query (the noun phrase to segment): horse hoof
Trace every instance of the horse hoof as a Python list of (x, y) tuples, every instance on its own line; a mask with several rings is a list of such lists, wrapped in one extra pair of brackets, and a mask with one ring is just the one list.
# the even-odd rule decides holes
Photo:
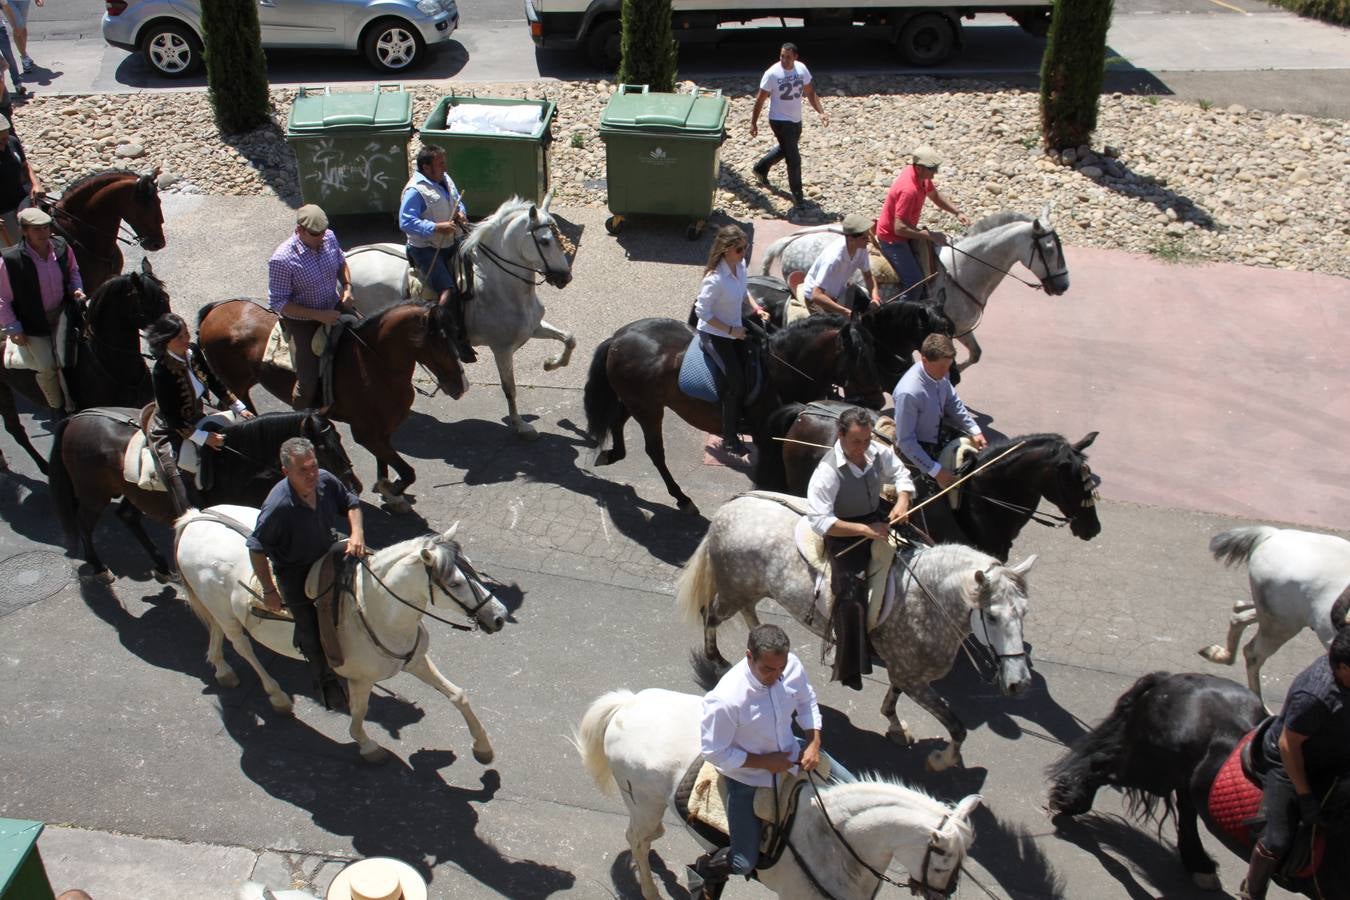
[(1197, 872), (1192, 874), (1192, 881), (1197, 888), (1207, 891), (1217, 891), (1222, 890), (1221, 882), (1216, 873), (1205, 873)]
[(385, 498), (383, 502), (383, 508), (389, 512), (396, 514), (408, 514), (412, 513), (412, 504), (404, 498), (397, 496), (391, 496)]
[(515, 428), (517, 437), (528, 442), (536, 440), (539, 436), (538, 431), (532, 426), (527, 423), (522, 423)]
[(949, 748), (934, 751), (928, 755), (925, 766), (930, 773), (939, 773), (961, 764), (961, 758), (959, 752), (954, 752)]
[(238, 674), (231, 670), (228, 670), (222, 673), (218, 673), (215, 678), (218, 685), (222, 687), (231, 689), (239, 687), (240, 681)]
[(680, 512), (689, 515), (698, 515), (699, 511), (697, 505), (691, 500), (687, 498), (677, 503), (677, 507)]
[(549, 372), (555, 371), (557, 369), (562, 367), (561, 359), (552, 359), (546, 360), (543, 365), (544, 371)]
[(595, 458), (594, 465), (598, 467), (606, 466), (611, 464), (610, 451), (606, 450), (598, 453)]
[(95, 572), (88, 576), (88, 580), (94, 583), (110, 586), (116, 582), (116, 577), (108, 568), (104, 568)]
[(361, 752), (361, 757), (364, 762), (371, 765), (381, 765), (389, 761), (390, 755), (389, 751), (381, 747), (377, 746), (372, 751), (366, 752)]
[[(293, 704), (291, 700), (288, 696), (282, 694), (275, 697), (269, 695), (269, 702), (275, 712), (286, 715), (293, 714)], [(238, 683), (236, 677), (236, 684)]]
[(181, 583), (181, 578), (177, 573), (170, 571), (158, 569), (154, 569), (151, 574), (156, 582), (167, 585)]
[(1216, 644), (1205, 648), (1198, 651), (1201, 656), (1212, 663), (1230, 665), (1233, 663), (1233, 656), (1227, 652), (1226, 648), (1220, 646)]
[(912, 746), (916, 742), (913, 736), (906, 728), (896, 729), (893, 728), (887, 731), (886, 737), (894, 743), (906, 749)]
[(485, 765), (489, 764), (495, 759), (495, 753), (490, 747), (485, 751), (480, 751), (475, 748), (472, 752), (473, 758), (479, 763)]

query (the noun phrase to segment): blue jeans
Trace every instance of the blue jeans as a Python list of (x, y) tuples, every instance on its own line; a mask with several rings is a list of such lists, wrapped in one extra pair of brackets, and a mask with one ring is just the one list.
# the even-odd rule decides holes
[(16, 61), (11, 47), (10, 36), (6, 25), (0, 22), (0, 52), (10, 73), (11, 80), (16, 90), (21, 86), (21, 71)]
[(448, 290), (455, 290), (455, 280), (451, 266), (458, 249), (454, 247), (415, 247), (410, 245), (406, 248), (408, 258), (438, 295)]
[[(894, 243), (879, 240), (878, 244), (882, 255), (896, 272), (902, 287), (908, 289), (922, 281), (924, 277), (922, 269), (908, 241), (902, 240)], [(919, 292), (906, 290), (901, 299), (920, 300)]]

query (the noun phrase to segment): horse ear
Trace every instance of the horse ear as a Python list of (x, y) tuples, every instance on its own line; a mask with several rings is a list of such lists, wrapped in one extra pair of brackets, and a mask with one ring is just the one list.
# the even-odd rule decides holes
[(423, 547), (420, 552), (421, 559), (424, 564), (429, 565), (434, 564), (434, 557), (430, 549), (426, 547)]
[(530, 208), (530, 213), (529, 213), (531, 222), (534, 223), (538, 221), (538, 210), (537, 206), (533, 205)]
[(1024, 560), (1016, 565), (1009, 568), (1012, 572), (1020, 576), (1025, 576), (1032, 568), (1038, 559), (1038, 555), (1033, 554)]
[(960, 801), (952, 811), (952, 818), (968, 821), (975, 810), (984, 804), (984, 798), (978, 794), (973, 794), (967, 796)]
[(444, 540), (448, 541), (453, 540), (459, 526), (460, 522), (456, 521), (443, 535)]
[(547, 213), (554, 195), (554, 191), (551, 187), (543, 199), (541, 206), (541, 210)]
[(1054, 207), (1054, 200), (1047, 202), (1037, 220), (1037, 224), (1041, 225), (1045, 230), (1052, 230), (1052, 218)]
[(149, 257), (143, 257), (141, 263), (140, 269), (143, 275), (154, 275)]
[(1080, 452), (1084, 450), (1092, 444), (1100, 432), (1094, 431), (1089, 433), (1077, 442), (1072, 445), (1073, 449)]

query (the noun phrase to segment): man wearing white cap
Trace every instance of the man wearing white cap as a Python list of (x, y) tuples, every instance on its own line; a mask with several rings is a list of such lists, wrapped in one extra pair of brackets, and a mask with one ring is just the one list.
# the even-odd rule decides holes
[(31, 205), (44, 194), (43, 186), (30, 164), (20, 141), (14, 134), (9, 119), (0, 114), (0, 226), (5, 230), (2, 236), (5, 247), (11, 245), (20, 238), (17, 216), (19, 210)]
[(814, 312), (848, 316), (864, 310), (850, 308), (840, 302), (854, 272), (861, 272), (872, 305), (880, 305), (879, 287), (871, 274), (867, 248), (871, 222), (859, 213), (849, 213), (842, 222), (842, 235), (825, 247), (809, 269), (801, 288), (803, 300), (808, 308)]
[(353, 312), (350, 270), (337, 238), (329, 228), (327, 216), (318, 205), (308, 204), (298, 208), (294, 233), (275, 250), (268, 263), (268, 292), (270, 309), (279, 315), (291, 346), (296, 383), (291, 403), (296, 410), (315, 406), (320, 372), (319, 359), (311, 348), (318, 328), (336, 324), (341, 312)]
[(34, 206), (17, 214), (23, 240), (0, 253), (0, 329), (21, 351), (25, 367), (35, 370), (38, 384), (50, 406), (56, 409), (75, 410), (75, 403), (62, 389), (60, 370), (66, 359), (65, 347), (54, 346), (53, 338), (60, 335), (59, 323), (63, 314), (71, 312), (76, 303), (86, 300), (75, 255), (64, 239), (52, 235), (52, 217)]
[[(913, 151), (911, 164), (901, 171), (888, 191), (877, 224), (877, 237), (882, 255), (891, 265), (904, 288), (912, 288), (924, 280), (924, 269), (919, 260), (926, 260), (933, 249), (947, 243), (946, 234), (919, 227), (918, 223), (925, 200), (930, 198), (938, 207), (955, 216), (962, 225), (970, 225), (970, 219), (946, 199), (935, 187), (933, 179), (941, 163), (940, 155), (931, 146), (923, 145)], [(920, 299), (920, 292), (907, 293), (906, 299)]]

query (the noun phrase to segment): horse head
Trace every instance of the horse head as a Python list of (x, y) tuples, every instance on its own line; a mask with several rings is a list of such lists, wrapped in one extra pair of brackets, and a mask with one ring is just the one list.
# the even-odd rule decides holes
[(1069, 276), (1062, 244), (1051, 222), (1053, 203), (1048, 203), (1032, 225), (1031, 246), (1028, 257), (1022, 262), (1037, 275), (1045, 292), (1053, 296), (1064, 294), (1069, 289)]
[(1056, 494), (1048, 497), (1070, 521), (1070, 531), (1081, 540), (1090, 540), (1100, 533), (1101, 527), (1096, 508), (1097, 488), (1101, 479), (1090, 470), (1084, 450), (1093, 443), (1099, 433), (1094, 431), (1089, 433), (1077, 442), (1067, 446), (1067, 458), (1057, 465)]
[(865, 328), (855, 321), (848, 321), (838, 330), (838, 353), (833, 373), (833, 382), (844, 386), (846, 395), (862, 405), (875, 410), (881, 409), (885, 402), (872, 341)]
[(965, 599), (972, 610), (971, 625), (976, 638), (992, 649), (997, 658), (998, 687), (1006, 696), (1017, 697), (1024, 696), (1031, 684), (1031, 674), (1023, 638), (1023, 624), (1028, 602), (1025, 576), (1038, 558), (1033, 555), (1015, 566), (1005, 566), (996, 562), (984, 569), (974, 569)]
[(517, 197), (509, 198), (490, 215), (475, 226), (463, 246), (463, 252), (488, 272), (498, 268), (506, 276), (533, 286), (534, 276), (541, 276), (551, 286), (562, 288), (572, 280), (571, 265), (563, 248), (562, 237), (552, 216), (546, 209), (552, 195), (546, 197), (543, 207)]
[(922, 857), (914, 867), (905, 866), (910, 873), (909, 887), (911, 894), (929, 900), (944, 900), (954, 895), (959, 885), (960, 871), (973, 836), (973, 826), (970, 819), (976, 809), (985, 803), (980, 795), (974, 794), (965, 797), (942, 818), (937, 828), (933, 829)]
[(426, 337), (430, 337), (431, 341), (423, 340), (423, 352), (418, 356), (437, 379), (437, 388), (453, 398), (458, 398), (468, 389), (464, 369), (453, 349), (454, 324), (450, 317), (455, 313), (447, 306), (432, 304), (426, 307)]
[(158, 188), (160, 170), (157, 166), (152, 172), (145, 173), (137, 177), (133, 194), (134, 202), (122, 211), (122, 217), (132, 228), (136, 235), (137, 242), (144, 249), (151, 252), (163, 249), (166, 245), (163, 229), (163, 215)]
[[(456, 523), (442, 535), (428, 537), (421, 550), (421, 559), (435, 588), (448, 595), (486, 632), (493, 633), (502, 630), (508, 614), (504, 605), (493, 596), (462, 551), (461, 545), (454, 538), (460, 523)], [(431, 601), (435, 603), (435, 590), (431, 595)]]
[(316, 458), (320, 466), (336, 475), (349, 490), (358, 495), (362, 492), (363, 486), (356, 473), (343, 444), (340, 433), (331, 420), (318, 412), (312, 412), (305, 417), (302, 428), (305, 436), (314, 445)]
[(564, 250), (562, 236), (552, 215), (548, 212), (547, 208), (552, 196), (550, 192), (541, 207), (530, 206), (529, 215), (529, 232), (539, 256), (544, 264), (543, 276), (548, 284), (559, 289), (567, 286), (572, 279), (571, 263)]

